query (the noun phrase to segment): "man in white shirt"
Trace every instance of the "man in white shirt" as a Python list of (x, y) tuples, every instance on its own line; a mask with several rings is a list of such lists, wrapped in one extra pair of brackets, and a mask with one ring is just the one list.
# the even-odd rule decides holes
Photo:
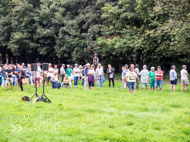
[(100, 63), (99, 65), (98, 63), (98, 68), (96, 69), (96, 73), (97, 83), (98, 87), (102, 87), (102, 78), (104, 74), (103, 70)]
[(61, 81), (62, 83), (65, 75), (65, 64), (62, 64), (62, 67), (60, 69), (60, 73), (62, 77), (62, 81)]
[(182, 93), (184, 90), (184, 86), (186, 86), (186, 92), (188, 92), (188, 86), (189, 82), (188, 77), (189, 75), (186, 69), (186, 65), (183, 65), (182, 68), (183, 68), (180, 73), (181, 73), (181, 79), (182, 89)]
[(33, 72), (34, 84), (34, 86), (35, 88), (36, 84), (38, 80), (38, 87), (40, 87), (40, 77), (41, 69), (39, 64), (37, 64), (37, 71)]
[(49, 81), (51, 81), (51, 77), (53, 76), (54, 70), (52, 67), (51, 63), (49, 63), (47, 74), (47, 86), (49, 86)]
[(74, 73), (74, 85), (76, 86), (77, 85), (79, 76), (80, 70), (78, 67), (78, 64), (75, 64), (75, 68), (73, 69)]

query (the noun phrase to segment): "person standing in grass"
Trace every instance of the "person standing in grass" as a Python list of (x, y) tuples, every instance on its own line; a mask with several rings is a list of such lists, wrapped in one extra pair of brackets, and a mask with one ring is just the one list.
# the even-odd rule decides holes
[(155, 68), (153, 67), (151, 67), (151, 71), (149, 71), (148, 76), (149, 80), (148, 78), (149, 82), (149, 89), (150, 91), (153, 87), (153, 90), (155, 90)]
[(180, 73), (181, 73), (181, 79), (182, 89), (182, 93), (184, 90), (184, 86), (186, 86), (186, 92), (188, 92), (188, 86), (189, 82), (188, 77), (189, 75), (186, 69), (187, 68), (186, 65), (182, 65), (182, 69)]
[(69, 78), (71, 79), (71, 75), (72, 71), (70, 67), (70, 65), (67, 65), (66, 73)]
[(62, 78), (62, 82), (61, 80), (62, 83), (65, 75), (65, 64), (62, 64), (62, 67), (60, 69), (60, 73)]
[(108, 69), (107, 70), (109, 83), (109, 87), (111, 87), (111, 80), (112, 82), (113, 88), (114, 86), (114, 79), (115, 75), (114, 72), (114, 68), (110, 66), (112, 65), (108, 64)]
[(1, 85), (2, 87), (6, 86), (6, 67), (4, 65), (3, 68), (1, 71)]
[(127, 82), (125, 77), (127, 73), (128, 71), (129, 73), (128, 65), (126, 63), (122, 73), (122, 88), (126, 88), (127, 86)]
[(26, 72), (26, 76), (28, 79), (27, 85), (29, 85), (30, 82), (32, 86), (33, 84), (32, 78), (31, 65), (29, 63), (27, 67), (25, 74)]
[(59, 73), (58, 75), (59, 71), (58, 66), (56, 65), (54, 65), (54, 74), (55, 72), (59, 81)]
[(13, 71), (10, 67), (10, 65), (8, 65), (8, 69), (6, 71), (6, 89), (8, 89), (9, 82), (10, 82), (11, 90), (13, 85), (13, 81), (12, 74), (13, 76)]
[(139, 89), (139, 65), (137, 64), (136, 63), (134, 71), (137, 75), (136, 82), (136, 89)]
[(75, 64), (75, 68), (73, 69), (74, 75), (74, 84), (76, 87), (78, 82), (80, 70), (78, 67), (78, 64)]
[(91, 68), (88, 72), (88, 79), (89, 87), (90, 91), (92, 86), (94, 91), (95, 88), (94, 83), (95, 83), (94, 74), (95, 76), (94, 65), (91, 65)]
[(141, 77), (141, 81), (143, 92), (144, 90), (145, 85), (147, 90), (148, 90), (148, 78), (149, 72), (148, 74), (147, 66), (145, 65), (143, 65), (143, 69), (139, 74)]
[(48, 71), (46, 71), (47, 75), (47, 86), (49, 86), (49, 82), (50, 82), (53, 75), (54, 69), (52, 68), (52, 64), (50, 62), (48, 65)]
[(158, 65), (157, 70), (155, 73), (155, 90), (156, 92), (159, 85), (160, 91), (162, 91), (163, 77), (163, 70), (162, 72), (160, 65), (159, 67)]
[(24, 72), (23, 67), (24, 66), (20, 66), (20, 70), (18, 76), (19, 74), (18, 83), (19, 85), (20, 83), (20, 90), (23, 91), (23, 88), (22, 81), (25, 77), (26, 74), (25, 73), (26, 69)]
[(96, 73), (97, 83), (98, 87), (102, 87), (102, 81), (104, 73), (102, 68), (100, 63), (99, 65), (98, 63), (98, 68), (96, 69)]
[(130, 67), (129, 72), (128, 71), (126, 75), (126, 79), (128, 83), (129, 94), (130, 93), (132, 89), (133, 93), (135, 93), (135, 88), (136, 88), (135, 84), (137, 76), (137, 75), (134, 71), (133, 73), (133, 68)]
[(84, 71), (84, 87), (85, 91), (87, 89), (89, 89), (88, 80), (88, 73), (90, 69), (90, 65), (91, 64), (87, 63), (85, 68)]
[(177, 81), (177, 74), (175, 70), (176, 69), (175, 65), (172, 65), (171, 68), (169, 75), (170, 75), (170, 82), (171, 86), (170, 87), (170, 91), (172, 91), (172, 89), (175, 93)]

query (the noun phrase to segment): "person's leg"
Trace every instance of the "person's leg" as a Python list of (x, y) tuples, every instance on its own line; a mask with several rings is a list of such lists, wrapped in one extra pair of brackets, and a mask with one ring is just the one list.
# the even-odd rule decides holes
[(72, 84), (70, 82), (69, 85), (70, 89), (72, 89)]
[(74, 86), (76, 86), (76, 77), (74, 77)]
[(8, 89), (8, 86), (10, 81), (6, 80), (6, 89)]
[[(32, 86), (33, 84), (32, 78), (33, 80), (32, 76), (28, 77), (30, 78), (30, 82)], [(47, 79), (46, 78), (46, 80), (47, 80)]]
[(41, 84), (40, 81), (40, 76), (38, 79), (38, 86), (39, 88)]
[(0, 86), (4, 87), (4, 77), (1, 78), (2, 81), (2, 85)]
[(173, 85), (173, 90), (175, 93), (176, 89), (176, 85)]
[(82, 85), (84, 85), (84, 78), (82, 78)]
[(131, 82), (128, 82), (128, 86), (129, 92), (130, 94), (132, 87)]
[(144, 87), (145, 83), (141, 83), (142, 85), (142, 89), (144, 92)]
[(99, 78), (100, 86), (101, 88), (102, 86), (102, 77)]
[(61, 82), (63, 82), (64, 76), (62, 73), (61, 77), (62, 77), (61, 81), (62, 80)]
[(184, 85), (182, 85), (182, 92), (184, 92)]
[(158, 85), (158, 80), (155, 80), (155, 91), (157, 91)]
[(136, 89), (139, 89), (139, 77), (137, 77), (136, 80)]
[(88, 80), (86, 76), (84, 79), (84, 88), (86, 91), (87, 87), (87, 82)]
[(115, 87), (114, 82), (114, 78), (112, 78), (112, 83), (114, 88)]
[(188, 85), (186, 85), (186, 92), (188, 92)]
[(92, 83), (90, 81), (89, 86), (89, 90), (91, 90)]
[(110, 88), (111, 80), (111, 79), (109, 79), (109, 86)]
[(171, 84), (170, 86), (170, 90), (172, 93), (173, 85), (174, 84)]
[(95, 86), (93, 82), (92, 84), (93, 90), (95, 90)]
[(162, 88), (163, 80), (160, 80), (159, 83), (160, 91), (162, 91)]
[(20, 81), (21, 91), (23, 91), (22, 78)]

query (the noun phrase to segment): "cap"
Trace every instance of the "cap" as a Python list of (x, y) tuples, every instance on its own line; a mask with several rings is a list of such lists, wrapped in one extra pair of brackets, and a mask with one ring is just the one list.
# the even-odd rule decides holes
[(75, 65), (76, 66), (78, 66), (77, 62)]
[(171, 68), (174, 68), (175, 66), (176, 65), (172, 65)]
[(86, 65), (90, 65), (88, 62)]
[(159, 68), (161, 68), (161, 66), (156, 67)]
[(125, 67), (128, 67), (128, 64), (125, 64)]

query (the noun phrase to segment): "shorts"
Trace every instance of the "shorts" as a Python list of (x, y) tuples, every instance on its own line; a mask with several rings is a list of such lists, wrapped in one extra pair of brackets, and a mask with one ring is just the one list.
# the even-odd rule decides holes
[(8, 78), (10, 79), (6, 79), (6, 83), (7, 85), (10, 81), (11, 84), (13, 84), (13, 78)]
[(170, 84), (172, 85), (176, 85), (177, 84), (177, 80), (170, 80)]
[(48, 76), (47, 78), (47, 82), (51, 81), (51, 76)]
[(131, 90), (135, 90), (136, 88), (135, 82), (128, 82), (128, 89)]
[(156, 90), (158, 87), (158, 85), (161, 90), (162, 88), (163, 80), (155, 80), (155, 86)]
[(147, 88), (148, 84), (149, 83), (140, 83), (142, 84), (142, 88), (144, 88), (145, 85)]
[(150, 85), (148, 86), (153, 87), (155, 86), (155, 79), (152, 79), (150, 82)]
[(181, 85), (188, 85), (189, 84), (189, 80), (187, 79), (185, 80), (181, 80)]
[(34, 83), (36, 83), (36, 79), (37, 79), (38, 83), (40, 83), (40, 76), (39, 78), (34, 78)]
[(90, 82), (89, 85), (90, 86), (94, 87), (94, 83)]

